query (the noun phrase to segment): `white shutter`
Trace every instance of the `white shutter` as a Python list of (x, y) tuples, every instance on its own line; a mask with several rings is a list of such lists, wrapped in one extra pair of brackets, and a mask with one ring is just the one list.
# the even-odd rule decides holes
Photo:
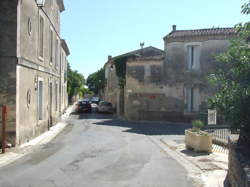
[(193, 69), (194, 69), (198, 70), (200, 67), (199, 57), (200, 55), (200, 47), (198, 46), (194, 46), (194, 65)]
[(191, 62), (192, 58), (191, 60), (192, 56), (192, 53), (191, 55), (192, 51), (192, 49), (191, 51), (192, 46), (188, 46), (187, 49), (187, 64), (188, 70), (191, 70), (192, 69), (191, 65), (192, 66)]
[(199, 88), (194, 88), (193, 91), (193, 111), (199, 111), (199, 105), (200, 99)]

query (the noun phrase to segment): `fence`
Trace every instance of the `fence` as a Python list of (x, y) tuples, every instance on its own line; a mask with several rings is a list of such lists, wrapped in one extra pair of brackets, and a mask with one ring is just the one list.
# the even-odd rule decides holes
[(228, 139), (231, 134), (240, 133), (236, 130), (237, 131), (232, 131), (231, 127), (228, 122), (226, 122), (225, 118), (222, 116), (217, 114), (217, 125), (208, 125), (207, 121), (208, 117), (207, 118), (208, 114), (206, 113), (199, 113), (199, 117), (198, 118), (203, 121), (206, 125), (203, 130), (211, 134), (212, 134), (213, 138), (213, 143), (214, 143), (227, 147), (228, 145)]
[(204, 128), (204, 132), (205, 131), (209, 133), (213, 136), (213, 143), (214, 143), (227, 147), (228, 145), (228, 140), (229, 136), (233, 133), (232, 132), (229, 125), (208, 125)]

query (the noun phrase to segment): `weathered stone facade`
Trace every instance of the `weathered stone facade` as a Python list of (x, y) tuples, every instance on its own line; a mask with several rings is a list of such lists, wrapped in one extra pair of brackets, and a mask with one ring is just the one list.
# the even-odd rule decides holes
[(47, 0), (44, 4), (40, 4), (35, 0), (17, 0), (13, 1), (5, 0), (0, 1), (0, 26), (0, 78), (1, 82), (0, 87), (0, 105), (7, 105), (9, 110), (8, 114), (7, 133), (8, 141), (15, 145), (23, 143), (44, 132), (52, 125), (67, 106), (66, 80), (64, 75), (67, 67), (67, 62), (66, 58), (69, 53), (66, 43), (61, 42), (60, 35), (60, 12), (64, 10), (63, 0)]
[[(123, 91), (127, 89), (120, 89), (119, 85), (119, 81), (117, 75), (116, 76), (116, 71), (113, 60), (120, 57), (127, 57), (130, 61), (139, 58), (149, 58), (153, 56), (160, 56), (161, 59), (164, 55), (164, 51), (161, 50), (151, 46), (141, 49), (137, 50), (121, 55), (114, 57), (109, 56), (108, 62), (104, 65), (105, 71), (106, 85), (104, 91), (104, 99), (110, 102), (116, 107), (118, 115), (119, 114), (124, 115), (124, 113), (127, 109), (125, 105), (129, 103), (125, 97), (126, 93)], [(143, 76), (143, 72), (139, 72), (140, 70), (144, 71), (143, 68), (137, 67), (139, 68), (134, 74), (134, 69), (131, 73), (131, 69), (127, 64), (127, 74), (130, 73), (139, 78), (141, 77), (139, 76)], [(155, 81), (157, 81), (156, 78)], [(127, 76), (126, 79), (128, 78)]]
[(190, 120), (196, 116), (200, 111), (205, 110), (206, 112), (208, 98), (214, 94), (214, 90), (207, 80), (207, 76), (215, 72), (219, 67), (218, 63), (216, 63), (215, 56), (227, 50), (231, 40), (235, 35), (235, 31), (231, 28), (203, 29), (197, 30), (178, 31), (174, 25), (173, 31), (164, 38), (165, 46), (166, 58), (164, 62), (164, 83), (167, 87), (169, 92), (175, 94), (166, 94), (169, 99), (168, 105), (173, 106), (169, 111), (170, 112), (178, 113), (179, 119), (183, 119)]
[[(215, 72), (220, 66), (216, 63), (215, 56), (222, 52), (226, 51), (230, 43), (230, 40), (235, 36), (235, 32), (233, 28), (221, 28), (193, 30), (176, 30), (176, 26), (173, 26), (173, 31), (164, 38), (164, 53), (149, 53), (146, 55), (135, 55), (126, 62), (126, 85), (124, 91), (124, 116), (126, 119), (141, 120), (162, 120), (182, 122), (189, 122), (197, 116), (200, 111), (207, 109), (207, 99), (213, 95), (214, 90), (209, 84), (207, 80), (208, 75)], [(117, 77), (115, 77), (114, 69), (111, 76), (108, 77), (108, 84), (112, 81), (112, 89), (108, 89), (105, 95), (109, 98), (110, 90), (114, 93), (118, 93)], [(112, 64), (112, 61), (106, 65), (107, 71)], [(118, 97), (111, 97), (114, 99)]]

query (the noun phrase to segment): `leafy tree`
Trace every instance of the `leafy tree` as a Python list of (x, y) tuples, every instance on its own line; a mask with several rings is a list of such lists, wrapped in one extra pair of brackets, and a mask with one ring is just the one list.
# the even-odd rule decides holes
[(118, 78), (120, 88), (124, 88), (124, 87), (126, 84), (126, 63), (129, 57), (127, 56), (120, 56), (122, 57), (118, 57), (114, 59), (114, 64), (116, 69), (116, 73)]
[[(235, 26), (236, 34), (236, 38), (232, 40), (228, 51), (218, 56), (217, 59), (219, 62), (224, 64), (228, 68), (221, 69), (217, 72), (209, 77), (210, 81), (215, 85), (218, 90), (214, 97), (210, 101), (210, 106), (215, 108), (225, 116), (228, 121), (232, 122), (233, 127), (241, 129), (238, 144), (246, 144), (250, 145), (250, 22), (243, 24), (239, 24)], [(250, 14), (250, 2), (242, 5), (242, 13), (246, 14)]]
[(101, 68), (101, 69), (89, 75), (87, 79), (87, 85), (90, 91), (92, 91), (96, 94), (98, 94), (100, 90), (103, 90), (105, 86), (105, 73), (104, 68)]
[(67, 93), (68, 91), (69, 98), (71, 98), (75, 95), (79, 95), (82, 96), (85, 94), (83, 93), (87, 93), (89, 91), (84, 87), (85, 83), (85, 79), (83, 75), (82, 74), (72, 70), (69, 64), (68, 63), (67, 74)]

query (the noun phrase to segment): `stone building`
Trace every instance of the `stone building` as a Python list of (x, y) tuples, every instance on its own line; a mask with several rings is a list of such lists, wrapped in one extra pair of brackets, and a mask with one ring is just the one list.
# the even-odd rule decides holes
[(120, 89), (119, 85), (119, 81), (117, 75), (116, 76), (116, 71), (114, 63), (114, 60), (118, 58), (125, 57), (129, 60), (139, 58), (149, 58), (155, 56), (164, 56), (164, 51), (154, 47), (150, 46), (148, 47), (136, 50), (114, 57), (109, 56), (108, 59), (107, 63), (104, 65), (105, 73), (106, 85), (104, 89), (104, 99), (112, 103), (118, 111), (118, 113), (123, 113), (124, 109), (124, 104), (122, 104), (124, 100), (124, 91)]
[(164, 83), (167, 87), (166, 96), (168, 100), (166, 108), (167, 115), (166, 119), (173, 118), (177, 120), (181, 119), (185, 121), (189, 121), (197, 116), (200, 111), (207, 112), (207, 100), (214, 94), (214, 90), (207, 80), (208, 75), (214, 73), (217, 69), (226, 67), (219, 67), (219, 65), (216, 61), (215, 56), (227, 50), (231, 39), (236, 35), (234, 28), (214, 28), (208, 29), (186, 30), (177, 30), (174, 24), (172, 31), (164, 37), (164, 42), (166, 57), (164, 64)]
[[(168, 35), (164, 37), (164, 55), (142, 56), (136, 56), (128, 60), (126, 64), (126, 85), (124, 89), (124, 118), (132, 120), (155, 120), (184, 122), (188, 122), (195, 118), (201, 111), (207, 111), (207, 99), (212, 96), (214, 91), (207, 81), (207, 76), (215, 71), (219, 68), (214, 56), (227, 50), (231, 39), (235, 36), (235, 30), (232, 28), (218, 28), (191, 30), (177, 30), (175, 25), (172, 30)], [(113, 74), (111, 84), (116, 86), (117, 82)]]
[(69, 50), (65, 41), (60, 38), (60, 14), (64, 9), (63, 0), (1, 0), (0, 3), (0, 68), (0, 105), (8, 105), (7, 136), (9, 141), (14, 145), (23, 143), (35, 137), (49, 129), (59, 116), (65, 109), (67, 105), (67, 81), (66, 77), (67, 65), (67, 57), (69, 54)]

